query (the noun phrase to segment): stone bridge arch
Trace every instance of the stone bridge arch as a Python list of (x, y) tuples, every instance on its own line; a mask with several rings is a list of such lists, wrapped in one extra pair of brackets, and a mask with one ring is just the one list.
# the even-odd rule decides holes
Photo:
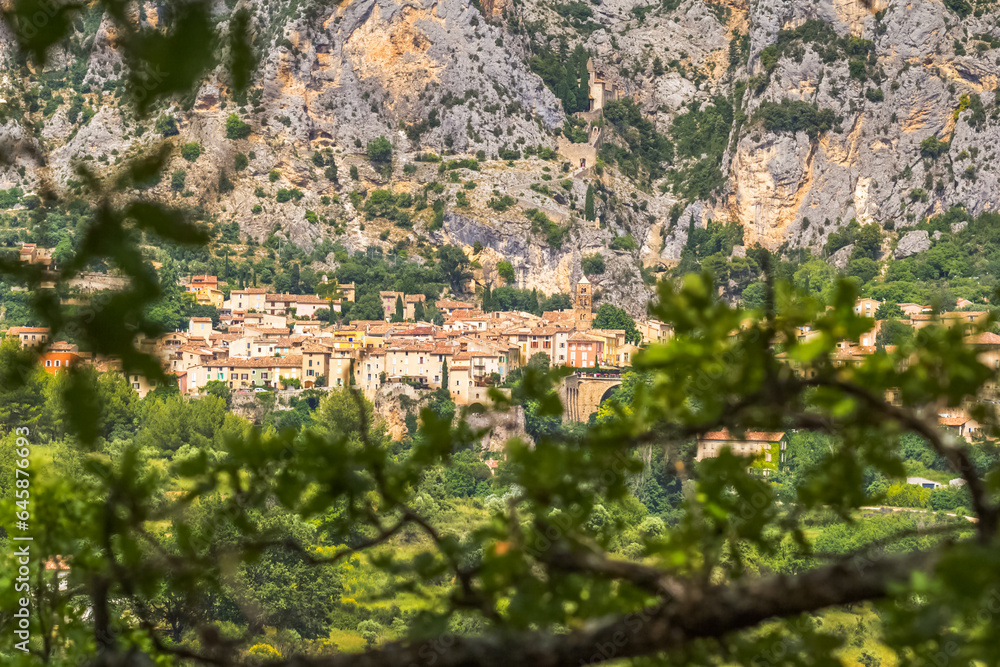
[(559, 393), (563, 406), (563, 420), (582, 422), (588, 421), (591, 414), (597, 411), (602, 401), (609, 396), (611, 391), (621, 384), (621, 377), (617, 375), (605, 375), (585, 373), (579, 373), (566, 377), (561, 383)]

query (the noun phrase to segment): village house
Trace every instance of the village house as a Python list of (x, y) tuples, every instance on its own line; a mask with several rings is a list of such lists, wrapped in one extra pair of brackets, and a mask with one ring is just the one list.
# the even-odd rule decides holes
[(931, 307), (908, 302), (897, 304), (902, 311), (905, 317), (909, 318), (914, 315), (918, 315), (924, 313), (930, 313), (932, 309)]
[(242, 311), (247, 312), (252, 311), (263, 312), (265, 309), (266, 289), (262, 288), (250, 288), (242, 290), (235, 290), (231, 291), (228, 306), (233, 311)]
[(355, 365), (355, 383), (368, 398), (372, 397), (381, 385), (385, 377), (386, 355), (385, 348), (366, 349)]
[(219, 288), (218, 280), (216, 276), (204, 275), (194, 275), (186, 291), (195, 295), (196, 302), (200, 305), (209, 305), (221, 309), (224, 304), (224, 294)]
[(47, 343), (51, 330), (47, 327), (10, 327), (7, 332), (7, 336), (15, 338), (19, 341), (20, 347), (25, 348), (33, 348)]
[(587, 368), (597, 366), (603, 358), (604, 350), (604, 339), (582, 332), (576, 332), (569, 336), (568, 340), (567, 365), (576, 368)]
[(212, 323), (212, 319), (208, 317), (191, 317), (189, 321), (189, 326), (188, 333), (190, 337), (196, 337), (203, 338), (207, 341), (213, 332)]
[(234, 358), (209, 362), (201, 366), (191, 368), (187, 370), (187, 384), (189, 393), (199, 391), (210, 381), (221, 381), (234, 390), (245, 390), (257, 387), (274, 388), (285, 388), (281, 378), (301, 380), (302, 362), (302, 355), (289, 355), (285, 357), (255, 358)]
[(77, 346), (70, 344), (65, 341), (56, 341), (40, 356), (40, 360), (45, 371), (50, 374), (56, 375), (79, 363), (82, 359)]
[(939, 415), (938, 419), (939, 425), (943, 427), (947, 430), (953, 431), (968, 442), (970, 442), (981, 433), (981, 427), (979, 423), (964, 412), (958, 411), (954, 411)]
[(604, 341), (601, 363), (617, 367), (621, 367), (629, 365), (623, 358), (623, 355), (626, 344), (625, 338), (626, 334), (625, 330), (595, 329), (588, 329), (587, 334), (595, 338), (598, 338)]
[(857, 316), (869, 318), (874, 318), (877, 310), (882, 304), (882, 302), (876, 299), (870, 298), (860, 298), (856, 300), (854, 307), (854, 312)]
[(741, 437), (737, 437), (729, 432), (727, 428), (722, 430), (706, 433), (699, 437), (697, 444), (696, 461), (718, 457), (723, 449), (728, 448), (734, 455), (741, 456), (754, 457), (755, 461), (750, 467), (751, 471), (767, 476), (772, 471), (777, 471), (779, 464), (784, 463), (787, 446), (786, 432), (772, 432), (748, 431)]
[(456, 310), (472, 310), (476, 308), (475, 304), (467, 302), (443, 299), (434, 301), (435, 308), (446, 318), (450, 317)]
[(935, 315), (931, 313), (923, 313), (910, 316), (909, 324), (916, 330), (932, 325), (942, 326), (949, 329), (959, 327), (966, 333), (973, 333), (982, 325), (988, 316), (988, 311), (953, 311)]
[[(329, 302), (315, 295), (273, 294), (266, 294), (264, 306), (264, 312), (273, 316), (289, 316), (293, 313), (295, 317), (313, 319), (317, 310), (329, 307)], [(336, 303), (334, 310), (338, 310)]]

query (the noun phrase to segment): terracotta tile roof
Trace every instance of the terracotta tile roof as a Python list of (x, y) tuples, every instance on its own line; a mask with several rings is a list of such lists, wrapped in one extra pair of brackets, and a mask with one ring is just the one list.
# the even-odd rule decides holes
[(257, 333), (263, 335), (274, 335), (287, 336), (291, 333), (287, 327), (279, 328), (265, 327), (251, 326), (244, 329), (251, 329)]
[(296, 303), (305, 303), (324, 304), (328, 304), (327, 300), (315, 295), (296, 295)]
[(956, 417), (952, 416), (948, 417), (944, 416), (939, 416), (938, 420), (940, 425), (947, 426), (960, 426), (972, 420), (967, 416), (960, 416)]
[(50, 329), (47, 327), (12, 327), (8, 329), (8, 333), (12, 335), (18, 335), (24, 333), (28, 334), (35, 333), (49, 333)]
[(767, 432), (747, 431), (742, 439), (734, 437), (726, 428), (720, 431), (708, 432), (699, 438), (702, 440), (744, 441), (753, 442), (778, 442), (785, 436), (785, 432)]
[(397, 336), (426, 336), (434, 334), (434, 327), (413, 327), (415, 328), (393, 333)]
[(226, 360), (214, 361), (203, 364), (207, 367), (234, 368), (247, 368), (300, 367), (302, 364), (302, 355), (288, 355), (284, 357), (233, 358)]
[(970, 345), (1000, 345), (1000, 336), (991, 332), (984, 332), (979, 334), (968, 336), (964, 339), (964, 342)]
[(411, 303), (422, 302), (426, 300), (425, 295), (421, 294), (415, 294), (413, 295), (406, 295), (404, 299), (405, 303)]
[(267, 293), (265, 288), (250, 288), (242, 290), (233, 290), (230, 294), (265, 294)]
[(210, 322), (213, 320), (209, 317), (192, 317), (189, 319), (193, 322)]

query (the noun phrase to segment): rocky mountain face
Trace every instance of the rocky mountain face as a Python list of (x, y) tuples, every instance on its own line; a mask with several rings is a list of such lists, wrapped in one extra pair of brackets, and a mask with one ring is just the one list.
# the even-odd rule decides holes
[[(260, 241), (273, 234), (308, 249), (327, 237), (351, 250), (455, 243), (478, 251), (486, 273), (500, 260), (512, 262), (519, 286), (567, 292), (581, 275), (582, 256), (603, 254), (607, 271), (594, 278), (604, 298), (641, 313), (653, 274), (678, 260), (691, 222), (736, 221), (743, 225), (745, 245), (821, 248), (827, 236), (850, 220), (875, 221), (899, 236), (920, 219), (961, 203), (974, 213), (997, 208), (1000, 48), (997, 5), (985, 0), (911, 0), (905, 3), (880, 0), (607, 0), (555, 3), (538, 0), (350, 0), (334, 5), (239, 0), (211, 6), (221, 25), (236, 10), (247, 8), (259, 62), (249, 93), (235, 97), (221, 69), (208, 73), (199, 90), (140, 119), (122, 100), (122, 67), (110, 22), (93, 10), (77, 15), (73, 48), (54, 52), (43, 73), (17, 60), (6, 37), (0, 52), (5, 64), (2, 140), (34, 143), (45, 159), (24, 156), (0, 174), (0, 188), (80, 190), (75, 164), (112, 177), (122, 159), (174, 145), (163, 179), (143, 187), (150, 197), (192, 206)], [(545, 50), (561, 63), (580, 45), (591, 59), (592, 67), (616, 98), (633, 100), (652, 129), (616, 124), (597, 112), (577, 114), (578, 144), (561, 134), (567, 118), (557, 85), (546, 85)], [(405, 224), (372, 214), (367, 202), (378, 189), (444, 203), (407, 213)], [(672, 159), (641, 169), (625, 168), (624, 154), (642, 151), (642, 133), (660, 135), (672, 145)], [(136, 23), (157, 27), (169, 7), (148, 1), (132, 6)], [(392, 162), (370, 161), (365, 148), (381, 135), (393, 144)], [(249, 135), (226, 134), (232, 113), (249, 125)], [(431, 152), (450, 160), (476, 160), (453, 165), (417, 159)], [(596, 192), (593, 221), (584, 212), (588, 186)], [(180, 146), (199, 143), (195, 159)], [(176, 118), (176, 134), (159, 122)], [(636, 245), (615, 241), (631, 235)]]

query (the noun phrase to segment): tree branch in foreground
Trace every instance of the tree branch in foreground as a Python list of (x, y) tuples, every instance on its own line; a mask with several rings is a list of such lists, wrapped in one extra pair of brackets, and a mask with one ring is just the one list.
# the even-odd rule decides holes
[(583, 629), (564, 635), (533, 633), (499, 634), (489, 637), (462, 637), (447, 635), (415, 644), (394, 643), (366, 653), (319, 658), (298, 657), (273, 663), (272, 667), (382, 667), (388, 665), (434, 665), (438, 667), (506, 667), (510, 665), (531, 665), (539, 667), (574, 667), (677, 649), (696, 639), (721, 637), (732, 632), (750, 628), (770, 619), (789, 617), (830, 607), (884, 598), (893, 584), (905, 583), (915, 570), (929, 568), (936, 558), (932, 552), (919, 552), (901, 557), (873, 561), (858, 560), (827, 566), (796, 576), (781, 576), (710, 588), (702, 592), (693, 589), (684, 599), (608, 620), (594, 622)]

